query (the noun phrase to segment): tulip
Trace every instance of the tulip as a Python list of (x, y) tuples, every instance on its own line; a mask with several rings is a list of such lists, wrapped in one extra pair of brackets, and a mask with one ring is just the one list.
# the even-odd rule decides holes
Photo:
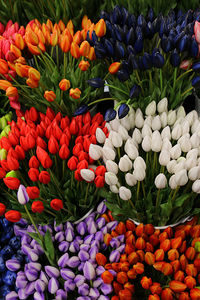
[(123, 103), (124, 104), (121, 104), (118, 110), (118, 115), (119, 119), (121, 119), (125, 117), (128, 113), (129, 111), (129, 106), (127, 104)]
[(156, 110), (156, 103), (157, 102), (153, 101), (149, 103), (146, 108), (145, 113), (147, 116), (152, 115), (153, 116), (155, 114)]
[(18, 178), (10, 177), (5, 177), (7, 178), (3, 178), (3, 180), (6, 186), (11, 189), (14, 190), (18, 189), (20, 185), (20, 180)]
[(95, 276), (96, 278), (95, 270), (92, 264), (88, 261), (86, 261), (84, 265), (83, 270), (84, 277), (88, 280), (94, 280)]
[(31, 208), (34, 213), (42, 213), (44, 210), (44, 204), (40, 201), (34, 201), (32, 204)]
[(159, 132), (159, 130), (158, 132), (157, 130), (153, 132), (151, 141), (151, 145), (152, 151), (156, 152), (160, 152), (162, 145), (162, 141), (161, 136)]
[(128, 138), (129, 137), (128, 132), (121, 124), (118, 128), (118, 132), (120, 135), (122, 139), (126, 141)]
[(53, 209), (57, 211), (61, 210), (63, 208), (63, 204), (62, 200), (58, 199), (53, 199), (50, 204)]
[(116, 74), (118, 71), (121, 65), (121, 63), (119, 62), (116, 62), (112, 63), (109, 67), (109, 73), (112, 74)]
[(131, 199), (132, 195), (130, 190), (123, 186), (122, 185), (119, 189), (119, 195), (122, 200), (126, 201)]
[(200, 180), (198, 179), (199, 180), (195, 180), (192, 186), (192, 191), (196, 193), (200, 193)]
[(105, 117), (104, 118), (106, 122), (109, 122), (115, 119), (117, 113), (116, 112), (114, 109), (111, 108), (107, 110), (105, 114)]
[(114, 160), (116, 155), (115, 151), (108, 147), (107, 148), (104, 144), (103, 151), (103, 158), (105, 158), (107, 160)]
[(70, 87), (70, 81), (66, 79), (62, 79), (59, 83), (59, 88), (63, 91), (65, 91), (69, 89)]
[(81, 169), (80, 173), (82, 178), (86, 181), (88, 182), (92, 182), (93, 181), (95, 177), (95, 173), (93, 171), (86, 169)]
[(92, 144), (90, 144), (89, 149), (89, 155), (92, 159), (97, 160), (99, 160), (102, 156), (102, 148), (100, 146)]
[(157, 106), (157, 110), (160, 114), (164, 112), (167, 112), (168, 105), (168, 101), (166, 97), (164, 98), (158, 102)]
[(181, 155), (181, 148), (179, 144), (177, 144), (168, 151), (170, 151), (170, 155), (172, 159), (178, 159)]
[(162, 189), (166, 187), (167, 181), (167, 180), (164, 174), (162, 173), (161, 173), (157, 175), (154, 182), (156, 186), (158, 189)]
[(198, 288), (194, 288), (190, 290), (190, 296), (192, 300), (195, 300), (199, 298), (200, 296), (200, 290)]
[(130, 186), (135, 186), (137, 182), (137, 181), (134, 175), (130, 173), (127, 173), (125, 176), (126, 183)]
[(47, 171), (41, 171), (39, 175), (39, 178), (38, 178), (40, 182), (44, 184), (48, 184), (50, 181), (51, 180), (50, 175)]
[(49, 102), (53, 102), (56, 98), (56, 94), (52, 91), (45, 91), (44, 96), (45, 99)]
[(135, 126), (138, 128), (142, 128), (144, 123), (144, 121), (143, 114), (139, 111), (137, 109), (135, 117)]
[(90, 63), (88, 61), (83, 60), (79, 63), (78, 67), (82, 70), (80, 71), (87, 71), (90, 66)]
[(117, 132), (113, 131), (111, 131), (109, 137), (110, 138), (111, 138), (112, 143), (115, 148), (118, 148), (122, 146), (123, 142), (122, 138)]
[(178, 186), (182, 186), (186, 184), (188, 181), (187, 171), (184, 169), (182, 170), (178, 171), (180, 172), (175, 173), (175, 180)]
[(11, 211), (7, 211), (5, 214), (5, 217), (8, 221), (13, 222), (18, 222), (21, 218), (21, 213), (17, 211), (13, 210), (9, 210)]
[(72, 97), (74, 99), (79, 99), (81, 95), (81, 93), (80, 89), (76, 88), (74, 89), (71, 88), (69, 93), (70, 97)]
[(146, 135), (143, 140), (142, 143), (142, 148), (145, 152), (149, 152), (151, 149), (151, 137), (148, 135)]
[(25, 186), (21, 185), (20, 185), (18, 189), (17, 195), (18, 201), (21, 205), (26, 205), (24, 204), (28, 203), (29, 199), (29, 197), (26, 191), (26, 190)]
[(125, 144), (124, 149), (127, 154), (128, 155), (130, 159), (135, 160), (138, 156), (139, 155), (138, 151), (133, 142), (131, 139), (128, 139)]
[(108, 185), (116, 185), (117, 184), (118, 180), (117, 176), (113, 173), (111, 172), (106, 172), (105, 175), (105, 180)]
[(134, 169), (139, 169), (140, 168), (146, 170), (146, 164), (144, 160), (141, 156), (138, 156), (135, 160), (133, 164)]
[(123, 172), (127, 172), (132, 169), (132, 163), (128, 156), (126, 155), (124, 155), (124, 156), (120, 158), (119, 165), (119, 169)]
[(135, 84), (130, 90), (129, 96), (131, 99), (134, 98), (138, 98), (141, 92), (141, 87), (139, 85)]

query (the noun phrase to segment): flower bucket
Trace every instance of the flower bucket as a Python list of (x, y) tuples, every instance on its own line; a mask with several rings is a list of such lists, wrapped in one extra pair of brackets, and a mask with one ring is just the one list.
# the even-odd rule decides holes
[(75, 224), (75, 225), (80, 223), (82, 221), (86, 219), (94, 210), (94, 208), (91, 208), (85, 215), (73, 223)]

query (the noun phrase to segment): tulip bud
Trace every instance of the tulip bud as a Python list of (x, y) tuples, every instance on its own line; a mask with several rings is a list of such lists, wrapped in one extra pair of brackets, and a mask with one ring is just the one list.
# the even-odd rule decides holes
[(115, 160), (116, 153), (115, 152), (115, 151), (108, 147), (104, 145), (103, 150), (103, 158), (105, 158), (107, 160)]
[(146, 135), (151, 136), (152, 135), (152, 131), (150, 125), (149, 125), (145, 123), (142, 129), (142, 137), (144, 138)]
[(110, 191), (113, 193), (118, 194), (119, 193), (119, 189), (117, 185), (110, 185)]
[(144, 120), (142, 112), (138, 109), (137, 110), (135, 116), (135, 126), (138, 128), (142, 128), (144, 123)]
[(164, 98), (158, 102), (157, 106), (157, 110), (160, 114), (164, 112), (167, 112), (168, 106), (168, 101), (166, 97)]
[(114, 173), (110, 172), (106, 172), (105, 175), (105, 182), (109, 185), (116, 185), (118, 183), (118, 179), (116, 175)]
[(138, 150), (134, 144), (134, 141), (132, 139), (128, 139), (125, 144), (124, 149), (127, 154), (129, 157), (129, 158), (133, 160), (137, 158), (139, 154), (138, 151)]
[(97, 142), (100, 142), (98, 143), (103, 144), (105, 142), (106, 136), (102, 129), (98, 127), (96, 131), (96, 136)]
[(166, 187), (167, 181), (166, 176), (162, 173), (161, 173), (157, 175), (154, 182), (156, 186), (158, 189), (162, 189)]
[(127, 172), (132, 169), (132, 163), (128, 156), (126, 155), (124, 155), (124, 156), (120, 158), (119, 165), (119, 169), (123, 172)]
[(90, 144), (89, 149), (89, 155), (92, 159), (97, 160), (99, 160), (102, 156), (102, 147), (98, 146), (99, 145)]
[(29, 197), (26, 191), (26, 190), (25, 186), (21, 185), (20, 184), (17, 194), (18, 202), (22, 205), (26, 205), (24, 204), (28, 203), (29, 199)]
[(175, 173), (175, 179), (178, 186), (182, 186), (186, 184), (188, 181), (187, 171), (184, 169), (182, 170), (178, 171), (180, 172)]
[(161, 166), (167, 166), (170, 160), (170, 152), (164, 149), (160, 152), (159, 158), (159, 162)]
[(151, 149), (151, 137), (148, 135), (146, 135), (143, 140), (142, 143), (142, 148), (145, 152), (149, 152)]
[(146, 173), (144, 169), (142, 168), (136, 168), (135, 170), (134, 168), (133, 174), (134, 176), (137, 181), (143, 181), (145, 179)]
[(130, 186), (135, 186), (137, 182), (137, 181), (133, 174), (129, 173), (128, 172), (125, 176), (126, 183)]
[(180, 124), (178, 124), (173, 128), (172, 132), (172, 136), (171, 134), (172, 138), (172, 139), (177, 140), (181, 137), (182, 132), (182, 128)]
[(109, 138), (111, 138), (112, 143), (115, 148), (118, 148), (122, 146), (123, 142), (122, 138), (120, 134), (114, 131), (111, 131), (109, 135)]
[(190, 180), (194, 181), (200, 178), (200, 166), (196, 166), (192, 168), (191, 168), (188, 173), (188, 176)]
[(107, 160), (106, 163), (106, 170), (109, 172), (113, 172), (111, 173), (117, 174), (118, 172), (118, 166), (115, 162), (111, 160)]
[(155, 113), (156, 111), (156, 103), (157, 102), (153, 101), (151, 102), (150, 102), (146, 108), (145, 113), (147, 116), (152, 115), (152, 117)]
[(168, 151), (170, 151), (170, 155), (172, 159), (178, 159), (181, 155), (181, 148), (179, 144), (177, 144)]
[(81, 169), (80, 172), (81, 176), (84, 180), (88, 182), (92, 182), (93, 181), (95, 177), (95, 173), (93, 171), (86, 169)]
[(170, 124), (170, 126), (174, 124), (176, 120), (176, 111), (170, 110), (168, 113), (167, 119), (168, 123), (169, 126)]
[(172, 175), (169, 180), (169, 185), (171, 189), (176, 189), (178, 185), (177, 184), (176, 180), (175, 179), (175, 175)]
[(159, 130), (158, 132), (157, 130), (153, 132), (151, 142), (151, 147), (152, 151), (156, 152), (160, 152), (161, 151), (162, 143), (161, 134), (160, 136)]
[(135, 128), (132, 135), (132, 139), (137, 143), (140, 144), (142, 141), (142, 135), (139, 129), (137, 128)]
[(34, 213), (42, 213), (44, 210), (44, 205), (42, 201), (33, 201), (31, 208)]
[(129, 135), (128, 136), (128, 132), (121, 124), (118, 129), (118, 132), (122, 139), (125, 141), (128, 139)]
[(200, 192), (200, 180), (199, 179), (195, 181), (194, 182), (192, 186), (192, 191), (199, 194)]
[(18, 222), (21, 218), (21, 213), (17, 211), (13, 210), (9, 210), (11, 211), (7, 211), (5, 214), (5, 217), (8, 221), (13, 222)]
[(58, 199), (53, 199), (50, 204), (50, 205), (54, 210), (58, 211), (62, 209), (63, 208), (63, 204), (62, 200)]
[(121, 199), (126, 201), (131, 199), (131, 197), (132, 195), (130, 190), (123, 186), (122, 185), (119, 189), (119, 195)]
[(49, 102), (53, 102), (56, 98), (56, 94), (52, 91), (45, 91), (44, 96), (45, 99)]
[(59, 84), (59, 88), (63, 91), (65, 91), (69, 89), (70, 87), (70, 81), (66, 79), (62, 79)]
[(71, 88), (69, 93), (70, 97), (72, 97), (74, 99), (79, 99), (81, 95), (81, 90), (77, 88), (73, 89)]

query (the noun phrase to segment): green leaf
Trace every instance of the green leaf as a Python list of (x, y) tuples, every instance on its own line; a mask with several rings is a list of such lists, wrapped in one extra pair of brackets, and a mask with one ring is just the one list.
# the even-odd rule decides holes
[(44, 237), (44, 244), (46, 249), (45, 253), (47, 252), (52, 262), (53, 260), (54, 262), (55, 256), (55, 251), (53, 243), (51, 234), (49, 230), (47, 230)]
[(37, 233), (28, 232), (28, 233), (32, 238), (38, 242), (38, 243), (43, 249), (44, 251), (44, 247), (43, 243), (39, 237)]
[(186, 194), (184, 195), (183, 195), (179, 197), (176, 199), (175, 198), (174, 205), (172, 206), (177, 207), (181, 207), (188, 198), (189, 196), (190, 198), (190, 194)]

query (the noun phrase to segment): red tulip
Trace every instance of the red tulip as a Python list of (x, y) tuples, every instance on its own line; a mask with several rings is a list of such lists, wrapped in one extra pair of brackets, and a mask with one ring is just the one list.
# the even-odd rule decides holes
[(40, 163), (39, 162), (35, 155), (34, 155), (30, 158), (29, 163), (29, 168), (39, 168)]
[(165, 254), (163, 249), (157, 249), (154, 254), (155, 256), (155, 260), (158, 261), (163, 261), (164, 259)]
[(5, 184), (9, 189), (16, 190), (18, 189), (20, 184), (20, 180), (18, 178), (10, 177), (5, 177), (7, 178), (3, 178), (3, 180)]
[(150, 252), (146, 252), (145, 255), (145, 262), (149, 265), (153, 265), (155, 262), (155, 255), (154, 254)]
[(39, 175), (39, 181), (44, 184), (48, 184), (51, 180), (50, 175), (47, 171), (41, 171)]
[(184, 274), (184, 272), (180, 270), (178, 270), (174, 275), (174, 279), (179, 281), (183, 282), (185, 277)]
[(172, 290), (170, 288), (166, 288), (162, 291), (161, 295), (161, 299), (164, 300), (173, 300), (174, 299), (173, 295), (174, 295)]
[(29, 111), (29, 117), (31, 121), (36, 122), (38, 118), (38, 113), (36, 109), (34, 108), (36, 107), (31, 107)]
[(145, 289), (149, 289), (152, 284), (152, 279), (145, 276), (143, 277), (142, 277), (141, 281), (140, 281), (143, 288)]
[(149, 295), (148, 300), (158, 300), (161, 298), (156, 294), (152, 295)]
[(189, 300), (192, 298), (189, 297), (189, 293), (187, 292), (181, 292), (179, 296), (179, 300)]
[(154, 282), (153, 283), (150, 287), (150, 290), (152, 294), (156, 294), (160, 295), (162, 291), (162, 287), (161, 287), (160, 283)]
[(180, 257), (179, 261), (180, 261), (182, 271), (183, 270), (185, 270), (188, 263), (187, 259), (183, 253)]
[(48, 149), (51, 154), (56, 154), (59, 150), (59, 145), (56, 139), (52, 134), (48, 142)]
[(11, 210), (5, 213), (5, 217), (8, 221), (13, 222), (18, 222), (21, 218), (21, 213), (15, 210)]
[(0, 140), (0, 147), (7, 150), (8, 151), (12, 146), (8, 138), (6, 137), (2, 137)]
[(192, 289), (190, 291), (190, 296), (192, 300), (199, 300), (200, 298), (200, 289), (196, 288)]
[(11, 130), (8, 134), (8, 138), (11, 144), (14, 146), (18, 145), (19, 141), (19, 139), (16, 134), (14, 134)]
[(76, 135), (78, 132), (78, 126), (76, 122), (75, 118), (73, 118), (70, 124), (69, 130), (70, 128), (70, 132), (72, 135)]
[(139, 263), (136, 263), (133, 267), (135, 270), (137, 274), (143, 274), (144, 272), (144, 265), (142, 263), (138, 262)]
[(193, 289), (196, 285), (196, 281), (194, 277), (190, 276), (186, 276), (184, 280), (184, 282), (187, 286), (189, 289)]
[(87, 71), (90, 66), (90, 63), (88, 61), (82, 60), (81, 61), (78, 66), (81, 71)]
[(171, 245), (170, 240), (169, 239), (165, 239), (162, 243), (161, 241), (160, 248), (163, 249), (166, 253), (169, 249), (170, 251)]
[(96, 177), (94, 181), (95, 184), (97, 188), (103, 188), (105, 184), (105, 178), (104, 177), (99, 175), (99, 176)]
[(34, 182), (38, 181), (39, 177), (39, 170), (35, 168), (30, 168), (29, 172), (28, 170), (28, 175), (30, 179)]
[(8, 157), (7, 155), (7, 163), (10, 170), (18, 170), (19, 168), (19, 164), (18, 160), (13, 157), (9, 155)]
[(114, 278), (112, 274), (108, 271), (104, 271), (101, 275), (101, 277), (104, 283), (108, 284), (112, 284), (110, 283), (112, 282)]
[(6, 209), (6, 206), (2, 203), (0, 203), (0, 216), (1, 216), (5, 213)]
[(119, 283), (115, 281), (113, 282), (113, 286), (115, 294), (119, 295), (119, 291), (123, 289), (123, 286)]
[(56, 98), (56, 94), (52, 91), (45, 91), (44, 96), (45, 99), (49, 102), (53, 102)]
[(139, 237), (136, 241), (135, 246), (137, 249), (141, 250), (145, 249), (146, 243), (143, 237)]
[(58, 211), (62, 209), (63, 209), (63, 204), (62, 200), (58, 199), (53, 199), (50, 204), (51, 206), (54, 210)]
[(0, 167), (0, 179), (3, 179), (6, 175), (6, 171), (4, 169)]
[(197, 268), (193, 265), (195, 264), (187, 264), (186, 268), (185, 269), (186, 274), (189, 276), (191, 276), (196, 277), (197, 275)]
[(192, 260), (193, 261), (196, 254), (195, 248), (193, 247), (188, 247), (185, 253), (185, 255), (188, 260)]
[(76, 170), (78, 162), (78, 159), (74, 156), (72, 156), (69, 160), (67, 164), (68, 166), (68, 167), (71, 171)]
[(134, 268), (133, 268), (131, 269), (127, 272), (127, 274), (128, 278), (133, 279), (135, 279), (137, 276), (137, 274)]
[(107, 260), (107, 258), (101, 253), (97, 253), (96, 256), (96, 260), (98, 265), (100, 265), (104, 266), (106, 264)]
[(63, 144), (60, 149), (59, 151), (59, 155), (62, 160), (66, 160), (69, 156), (70, 154), (69, 147), (68, 149), (67, 145)]
[(167, 256), (168, 254), (168, 258), (171, 262), (172, 261), (179, 259), (179, 253), (176, 249), (172, 249), (168, 251)]
[(126, 284), (124, 283), (128, 282), (128, 278), (127, 273), (123, 272), (119, 272), (118, 274), (117, 272), (117, 281), (121, 284)]
[(55, 117), (55, 112), (49, 107), (47, 107), (46, 114), (47, 117), (52, 121)]
[(175, 292), (178, 293), (185, 291), (185, 290), (187, 287), (187, 285), (179, 281), (175, 280), (171, 281), (170, 280), (169, 285), (170, 289)]
[(167, 276), (167, 275), (171, 275), (173, 273), (173, 269), (170, 263), (165, 263), (164, 261), (164, 263), (161, 270), (162, 273)]
[(35, 186), (31, 186), (33, 187), (27, 187), (26, 190), (30, 199), (34, 199), (39, 198), (40, 192), (39, 188)]
[(123, 289), (119, 291), (119, 299), (122, 300), (131, 300), (132, 298), (132, 292), (128, 289)]
[(25, 152), (23, 148), (19, 145), (16, 145), (15, 150), (18, 156), (18, 159), (23, 160), (25, 159)]
[(45, 150), (38, 146), (37, 146), (36, 150), (36, 154), (43, 167), (48, 169), (49, 168), (52, 166), (52, 161), (48, 154)]
[(44, 210), (44, 205), (42, 201), (34, 201), (32, 204), (31, 208), (34, 213), (42, 213)]

